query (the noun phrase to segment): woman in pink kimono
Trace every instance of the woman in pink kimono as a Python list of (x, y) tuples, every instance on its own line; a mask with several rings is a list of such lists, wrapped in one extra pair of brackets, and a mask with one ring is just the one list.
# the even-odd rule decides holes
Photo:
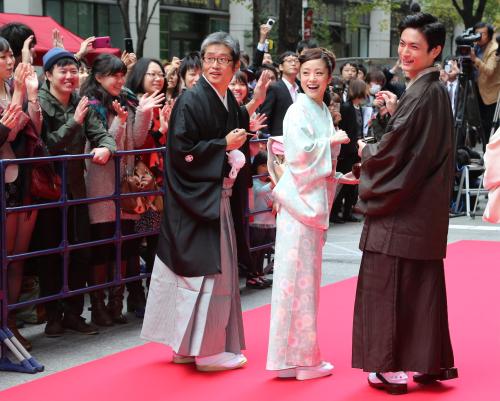
[[(328, 108), (323, 102), (323, 97), (330, 81), (335, 62), (334, 55), (323, 49), (316, 48), (307, 50), (300, 57), (300, 76), (303, 93), (298, 95), (297, 100), (288, 110), (284, 119), (283, 139), (285, 164), (277, 166), (277, 160), (270, 157), (269, 171), (276, 182), (281, 167), (283, 172), (273, 191), (277, 213), (277, 230), (275, 252), (269, 348), (266, 369), (278, 371), (278, 377), (294, 377), (300, 381), (330, 375), (333, 368), (332, 364), (321, 360), (317, 337), (317, 317), (323, 248), (329, 224), (329, 215), (338, 179), (335, 175), (336, 160), (341, 145), (350, 141), (345, 132), (335, 130)], [(341, 180), (345, 183), (357, 183), (350, 173)]]

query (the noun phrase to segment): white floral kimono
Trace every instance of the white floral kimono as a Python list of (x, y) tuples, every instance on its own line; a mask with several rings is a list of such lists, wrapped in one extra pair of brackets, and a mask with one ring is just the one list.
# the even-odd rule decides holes
[[(320, 106), (305, 94), (299, 94), (297, 100), (288, 110), (284, 119), (284, 150), (286, 163), (283, 174), (275, 188), (273, 194), (278, 207), (274, 268), (274, 282), (273, 287), (269, 346), (267, 364), (267, 369), (272, 370), (284, 369), (296, 366), (317, 366), (321, 361), (317, 337), (317, 316), (321, 276), (322, 252), (329, 223), (329, 214), (333, 201), (337, 179), (335, 175), (336, 160), (341, 145), (330, 146), (330, 139), (334, 132), (331, 116), (326, 105)], [(273, 165), (269, 169), (272, 175)]]

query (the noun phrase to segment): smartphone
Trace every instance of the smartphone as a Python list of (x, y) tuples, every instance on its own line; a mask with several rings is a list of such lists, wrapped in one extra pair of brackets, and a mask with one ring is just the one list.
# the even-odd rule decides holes
[(270, 17), (269, 17), (266, 23), (267, 26), (271, 29), (275, 23), (276, 22), (274, 18)]
[(128, 53), (134, 53), (133, 42), (132, 43), (132, 38), (124, 38), (124, 43), (125, 51)]
[(361, 138), (362, 141), (368, 144), (375, 143), (376, 143), (376, 138), (372, 136), (368, 136), (368, 137)]
[(96, 48), (107, 48), (111, 47), (110, 37), (108, 36), (104, 36), (102, 37), (96, 37), (93, 43), (93, 47)]

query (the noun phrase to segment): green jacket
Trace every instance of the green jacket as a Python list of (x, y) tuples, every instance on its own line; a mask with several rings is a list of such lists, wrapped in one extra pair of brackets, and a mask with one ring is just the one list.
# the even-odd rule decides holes
[[(47, 146), (51, 155), (83, 154), (86, 142), (90, 142), (91, 148), (106, 147), (112, 152), (116, 151), (116, 144), (114, 139), (103, 125), (95, 111), (90, 106), (83, 125), (77, 124), (74, 119), (74, 113), (81, 97), (76, 92), (72, 94), (68, 107), (65, 109), (61, 104), (50, 92), (45, 82), (39, 90), (39, 99), (43, 114), (43, 121), (42, 138)], [(67, 174), (68, 196), (73, 199), (86, 197), (86, 193), (84, 177), (85, 164), (83, 159), (69, 162)]]

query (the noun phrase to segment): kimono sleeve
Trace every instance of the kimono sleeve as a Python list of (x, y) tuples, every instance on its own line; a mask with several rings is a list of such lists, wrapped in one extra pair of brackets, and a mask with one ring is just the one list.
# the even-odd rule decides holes
[(225, 138), (204, 139), (202, 133), (203, 128), (200, 123), (202, 116), (197, 115), (194, 108), (181, 98), (177, 101), (171, 116), (169, 131), (167, 148), (172, 165), (178, 175), (185, 180), (194, 182), (221, 181), (224, 162), (226, 155), (225, 151), (227, 144)]
[(308, 192), (310, 187), (320, 180), (329, 176), (332, 174), (332, 164), (330, 138), (324, 137), (319, 138), (315, 136), (314, 128), (312, 122), (308, 121), (303, 113), (298, 113), (293, 109), (289, 109), (284, 121), (284, 137), (285, 159), (294, 182), (300, 193)]
[[(365, 214), (371, 216), (390, 214), (402, 204), (417, 194), (418, 188), (424, 184), (426, 178), (437, 172), (440, 165), (444, 163), (447, 156), (446, 149), (439, 149), (444, 142), (438, 136), (446, 133), (441, 131), (437, 118), (432, 118), (438, 101), (426, 101), (416, 100), (411, 104), (406, 106), (401, 112), (397, 112), (391, 125), (392, 129), (384, 135), (379, 143), (367, 145), (363, 150), (362, 157), (362, 165), (359, 189), (359, 198), (358, 207)], [(444, 114), (438, 118), (445, 118)]]

